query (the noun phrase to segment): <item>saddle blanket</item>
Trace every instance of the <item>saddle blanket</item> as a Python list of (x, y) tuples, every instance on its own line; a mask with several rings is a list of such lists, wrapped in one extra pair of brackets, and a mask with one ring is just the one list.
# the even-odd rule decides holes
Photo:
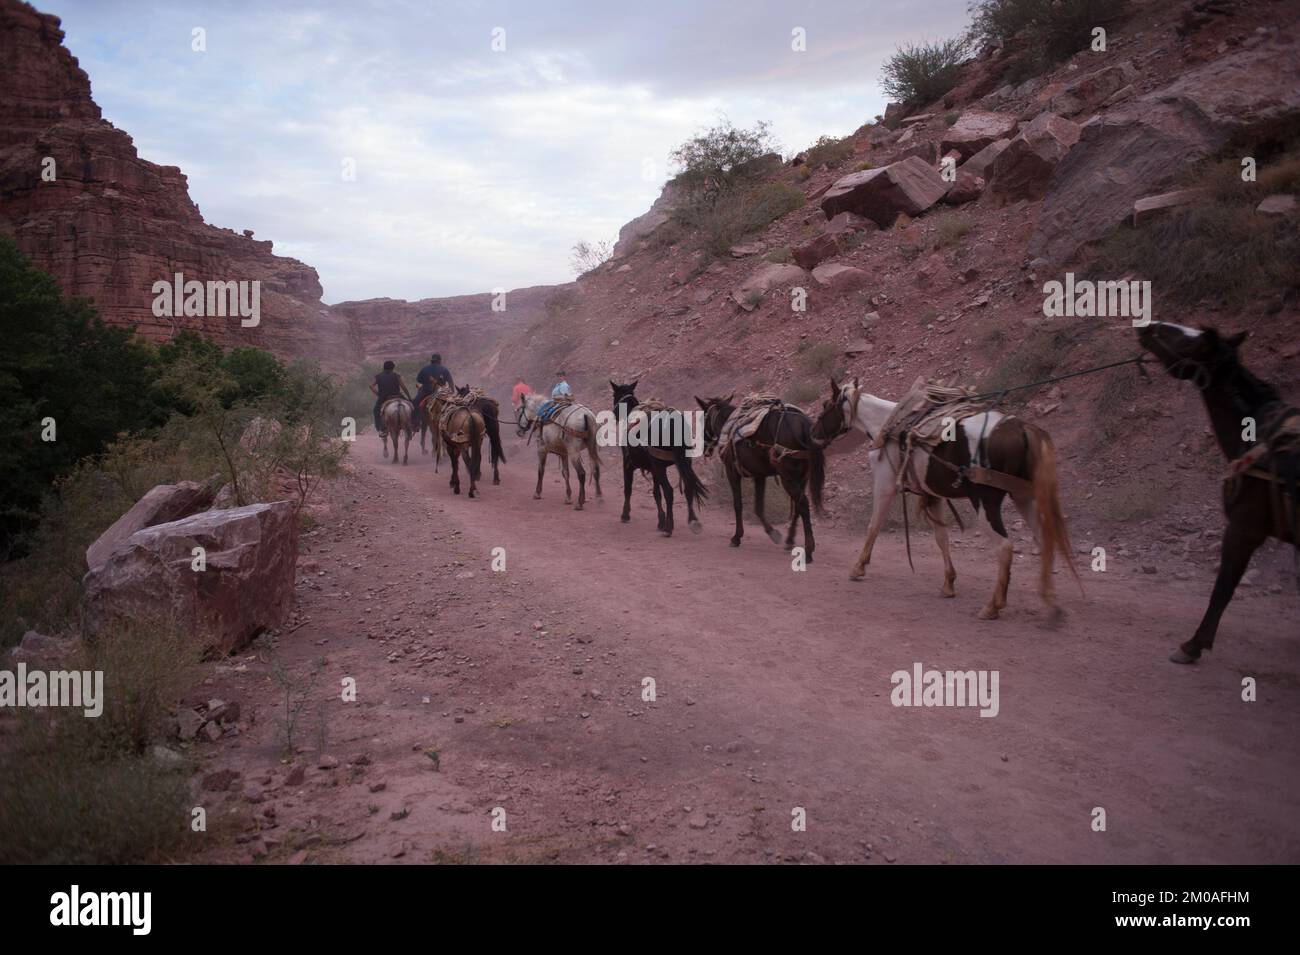
[(782, 410), (786, 407), (784, 401), (778, 396), (766, 394), (752, 394), (744, 397), (736, 409), (723, 424), (719, 434), (719, 447), (727, 447), (738, 439), (752, 437), (772, 410)]

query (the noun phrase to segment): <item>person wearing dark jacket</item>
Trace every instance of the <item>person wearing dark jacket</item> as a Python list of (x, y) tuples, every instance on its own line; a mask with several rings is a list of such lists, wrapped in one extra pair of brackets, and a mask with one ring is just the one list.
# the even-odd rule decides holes
[(374, 408), (374, 418), (376, 431), (383, 435), (384, 429), (380, 414), (382, 405), (391, 398), (404, 397), (410, 401), (410, 394), (400, 374), (395, 371), (395, 363), (391, 361), (386, 361), (383, 366), (383, 371), (377, 374), (370, 385), (370, 390), (377, 396)]
[(436, 352), (431, 357), (429, 363), (420, 369), (416, 376), (419, 387), (414, 402), (418, 410), (425, 398), (433, 394), (441, 387), (445, 386), (456, 387), (450, 371), (442, 363), (442, 356)]

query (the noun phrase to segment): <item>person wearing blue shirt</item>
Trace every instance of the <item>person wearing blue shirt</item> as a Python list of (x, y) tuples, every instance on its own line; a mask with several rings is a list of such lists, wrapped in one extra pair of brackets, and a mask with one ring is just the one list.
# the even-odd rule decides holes
[(552, 388), (551, 396), (553, 399), (565, 396), (572, 396), (572, 390), (566, 379), (565, 373), (562, 371), (558, 372), (558, 383)]

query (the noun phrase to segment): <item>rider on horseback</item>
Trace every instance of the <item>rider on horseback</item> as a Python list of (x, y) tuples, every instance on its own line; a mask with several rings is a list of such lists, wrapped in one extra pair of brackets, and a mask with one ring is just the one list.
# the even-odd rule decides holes
[(378, 373), (370, 385), (370, 389), (377, 397), (373, 411), (376, 430), (382, 436), (385, 432), (380, 412), (384, 403), (393, 398), (404, 397), (410, 401), (410, 395), (400, 374), (395, 371), (395, 363), (391, 360), (384, 363), (382, 372)]
[(441, 354), (435, 353), (431, 355), (430, 363), (421, 368), (417, 375), (417, 381), (420, 385), (413, 402), (418, 410), (424, 400), (444, 386), (456, 387), (450, 371), (442, 363)]

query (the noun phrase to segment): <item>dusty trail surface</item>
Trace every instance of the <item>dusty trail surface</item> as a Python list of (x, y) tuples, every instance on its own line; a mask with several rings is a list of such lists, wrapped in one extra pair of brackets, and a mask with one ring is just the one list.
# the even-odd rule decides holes
[[(620, 525), (621, 461), (605, 452), (604, 497), (578, 513), (567, 507), (553, 458), (542, 501), (532, 500), (536, 455), (510, 436), (501, 486), (484, 483), (479, 500), (453, 496), (427, 456), (404, 467), (381, 461), (377, 439), (365, 434), (351, 456), (355, 469), (329, 516), (303, 538), (296, 626), (270, 646), (222, 664), (201, 693), (242, 702), (241, 733), (197, 746), (203, 779), (223, 769), (241, 774), (221, 791), (202, 793), (217, 824), (202, 855), (214, 861), (703, 861), (1208, 863), (1300, 861), (1300, 651), (1296, 594), (1241, 594), (1226, 615), (1216, 650), (1196, 668), (1170, 665), (1166, 653), (1195, 627), (1209, 590), (1207, 580), (1172, 581), (1121, 565), (1085, 576), (1086, 598), (1058, 572), (1068, 622), (1052, 631), (1032, 588), (1036, 558), (1019, 543), (1008, 606), (999, 622), (975, 619), (994, 581), (990, 550), (977, 530), (956, 535), (957, 598), (940, 598), (941, 569), (929, 532), (914, 533), (915, 576), (908, 570), (900, 534), (883, 537), (864, 583), (847, 579), (861, 534), (819, 524), (816, 560), (804, 574), (754, 526), (732, 550), (730, 492), (714, 483), (701, 535), (686, 531), (683, 506), (671, 541), (657, 535), (647, 482), (637, 478), (632, 523)], [(999, 713), (983, 719), (974, 708), (899, 708), (890, 704), (892, 672), (925, 668), (999, 671)], [(302, 705), (294, 724), (296, 761), (283, 759), (285, 699)], [(768, 514), (783, 517), (786, 498), (772, 485)], [(1242, 701), (1242, 678), (1257, 680), (1258, 702)], [(339, 699), (344, 679), (356, 679), (356, 703)], [(300, 684), (287, 693), (274, 676), (276, 666)], [(506, 571), (492, 572), (490, 555), (505, 547)], [(1106, 810), (1106, 832), (1092, 831), (1094, 808)], [(791, 830), (796, 807), (806, 811), (806, 832)], [(655, 701), (642, 700), (644, 679), (655, 680)]]

